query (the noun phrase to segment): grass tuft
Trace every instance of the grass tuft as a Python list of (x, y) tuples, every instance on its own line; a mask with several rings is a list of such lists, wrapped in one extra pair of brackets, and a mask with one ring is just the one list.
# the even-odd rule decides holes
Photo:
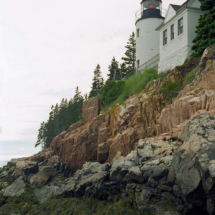
[(192, 82), (195, 78), (196, 73), (197, 72), (193, 71), (191, 72), (186, 76), (185, 81), (185, 85), (192, 83)]

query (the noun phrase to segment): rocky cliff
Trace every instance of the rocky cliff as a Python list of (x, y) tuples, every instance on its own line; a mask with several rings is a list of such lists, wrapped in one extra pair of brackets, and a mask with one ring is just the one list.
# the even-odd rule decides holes
[[(152, 82), (148, 83), (140, 93), (128, 98), (122, 105), (118, 104), (110, 108), (108, 112), (102, 113), (102, 104), (99, 98), (92, 98), (83, 104), (83, 122), (70, 126), (68, 130), (61, 133), (53, 139), (50, 148), (28, 158), (14, 162), (9, 162), (0, 172), (0, 214), (7, 214), (103, 214), (161, 214), (165, 215), (172, 214), (215, 214), (215, 149), (214, 145), (215, 139), (215, 56), (214, 47), (209, 47), (204, 53), (201, 59), (193, 59), (178, 67)], [(170, 83), (186, 82), (187, 74), (195, 70), (195, 77), (192, 83), (184, 85), (176, 97), (171, 96), (163, 90)], [(72, 203), (77, 201), (84, 205), (92, 201), (96, 203), (93, 210), (85, 212)], [(63, 210), (61, 204), (65, 204)], [(99, 204), (103, 205), (101, 210)]]
[[(57, 155), (61, 157), (62, 162), (67, 166), (69, 173), (74, 172), (81, 167), (87, 161), (97, 161), (101, 163), (107, 162), (111, 163), (119, 157), (128, 155), (135, 147), (135, 143), (140, 139), (151, 137), (168, 132), (167, 139), (178, 135), (182, 129), (185, 122), (193, 116), (200, 113), (212, 113), (215, 109), (214, 97), (215, 83), (215, 66), (210, 59), (213, 59), (213, 49), (205, 52), (200, 61), (195, 59), (189, 62), (183, 66), (177, 67), (152, 83), (148, 83), (144, 90), (137, 94), (127, 99), (122, 105), (118, 104), (111, 108), (105, 114), (99, 114), (101, 107), (101, 103), (99, 98), (93, 98), (83, 104), (83, 123), (71, 126), (68, 130), (61, 133), (52, 141), (50, 149)], [(196, 71), (196, 78), (192, 83), (185, 86), (180, 92), (178, 96), (171, 101), (166, 98), (166, 95), (160, 91), (170, 81), (174, 83), (180, 81), (184, 81), (187, 73), (192, 71)], [(207, 66), (203, 65), (207, 60)]]

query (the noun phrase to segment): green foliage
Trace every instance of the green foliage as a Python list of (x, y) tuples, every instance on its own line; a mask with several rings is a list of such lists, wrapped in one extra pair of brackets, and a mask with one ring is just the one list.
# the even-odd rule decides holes
[(129, 97), (137, 93), (138, 93), (145, 88), (146, 84), (150, 81), (155, 79), (158, 76), (157, 71), (151, 69), (145, 70), (143, 74), (140, 74), (142, 73), (130, 77), (130, 78), (126, 80), (123, 87), (122, 92), (116, 100), (115, 103), (121, 103), (121, 104)]
[(121, 65), (120, 63), (120, 68), (122, 75), (122, 77), (125, 77), (126, 76), (128, 71), (127, 70), (126, 64), (124, 61)]
[(195, 78), (196, 73), (197, 72), (193, 71), (189, 73), (186, 77), (185, 81), (185, 85), (192, 83), (192, 82)]
[(209, 10), (215, 7), (215, 1), (213, 0), (199, 0), (201, 4), (201, 10), (205, 11), (208, 10)]
[(49, 114), (49, 118), (47, 122), (42, 122), (38, 131), (38, 135), (37, 140), (35, 147), (36, 147), (41, 144), (42, 148), (48, 148), (54, 137), (63, 131), (68, 129), (69, 126), (81, 120), (82, 120), (82, 107), (84, 99), (81, 95), (81, 93), (78, 88), (77, 86), (76, 88), (74, 98), (67, 102), (67, 99), (62, 99), (60, 105), (56, 104), (57, 105), (51, 107), (51, 111)]
[(163, 78), (165, 76), (165, 72), (160, 72), (157, 77), (159, 80), (159, 78)]
[(99, 64), (98, 64), (95, 70), (94, 69), (94, 74), (93, 81), (90, 93), (89, 94), (89, 98), (97, 96), (101, 88), (103, 87), (104, 83), (103, 79), (101, 75), (101, 68)]
[(133, 95), (139, 92), (144, 89), (144, 88), (149, 81), (153, 80), (158, 77), (157, 71), (151, 69), (147, 69), (142, 75), (141, 73), (133, 76), (128, 79), (124, 81), (117, 81), (119, 82), (113, 81), (107, 81), (105, 85), (101, 90), (100, 93), (102, 96), (102, 101), (103, 101), (105, 105), (109, 105), (111, 103), (115, 104), (118, 103), (123, 103), (128, 97)]
[(132, 34), (130, 36), (129, 41), (128, 41), (126, 46), (124, 47), (127, 49), (125, 53), (125, 57), (120, 58), (123, 60), (124, 60), (124, 64), (122, 68), (123, 69), (122, 74), (123, 72), (123, 77), (128, 74), (128, 73), (133, 72), (135, 71), (136, 57), (136, 41), (135, 34), (133, 31)]
[(194, 56), (198, 56), (202, 54), (205, 48), (206, 48), (211, 45), (215, 44), (215, 1), (213, 0), (200, 0), (201, 4), (201, 9), (206, 12), (199, 18), (199, 22), (197, 27), (196, 28), (196, 33), (197, 33), (196, 37), (193, 41), (194, 45), (193, 44), (192, 50), (195, 52), (191, 55)]
[(108, 78), (108, 80), (113, 80), (114, 73), (115, 69), (119, 69), (119, 62), (117, 61), (116, 60), (114, 56), (113, 58), (110, 65), (108, 67), (109, 74), (107, 74)]
[(124, 83), (124, 81), (120, 81), (108, 80), (105, 84), (100, 91), (100, 93), (102, 96), (101, 101), (102, 99), (102, 101), (105, 105), (109, 105), (109, 104), (117, 99), (122, 92)]

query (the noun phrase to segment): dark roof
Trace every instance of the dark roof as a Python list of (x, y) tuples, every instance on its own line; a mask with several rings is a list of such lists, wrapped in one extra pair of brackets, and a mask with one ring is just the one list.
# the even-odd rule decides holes
[(176, 12), (190, 1), (191, 0), (189, 0), (185, 1), (182, 5), (178, 5), (170, 4), (172, 7)]
[(181, 7), (181, 5), (178, 5), (170, 4), (175, 11), (178, 11)]

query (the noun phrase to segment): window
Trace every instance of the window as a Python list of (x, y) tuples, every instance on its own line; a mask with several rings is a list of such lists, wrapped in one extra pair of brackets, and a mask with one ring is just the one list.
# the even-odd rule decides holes
[(166, 45), (167, 43), (167, 28), (164, 32), (163, 30), (163, 45)]
[(183, 32), (183, 16), (182, 18), (178, 20), (178, 35), (182, 34)]
[(140, 61), (138, 60), (137, 60), (137, 67), (138, 69), (140, 65)]
[(175, 39), (174, 38), (174, 25), (175, 24), (171, 25), (171, 40)]
[(136, 37), (140, 37), (139, 36), (140, 29), (138, 28), (136, 32)]

